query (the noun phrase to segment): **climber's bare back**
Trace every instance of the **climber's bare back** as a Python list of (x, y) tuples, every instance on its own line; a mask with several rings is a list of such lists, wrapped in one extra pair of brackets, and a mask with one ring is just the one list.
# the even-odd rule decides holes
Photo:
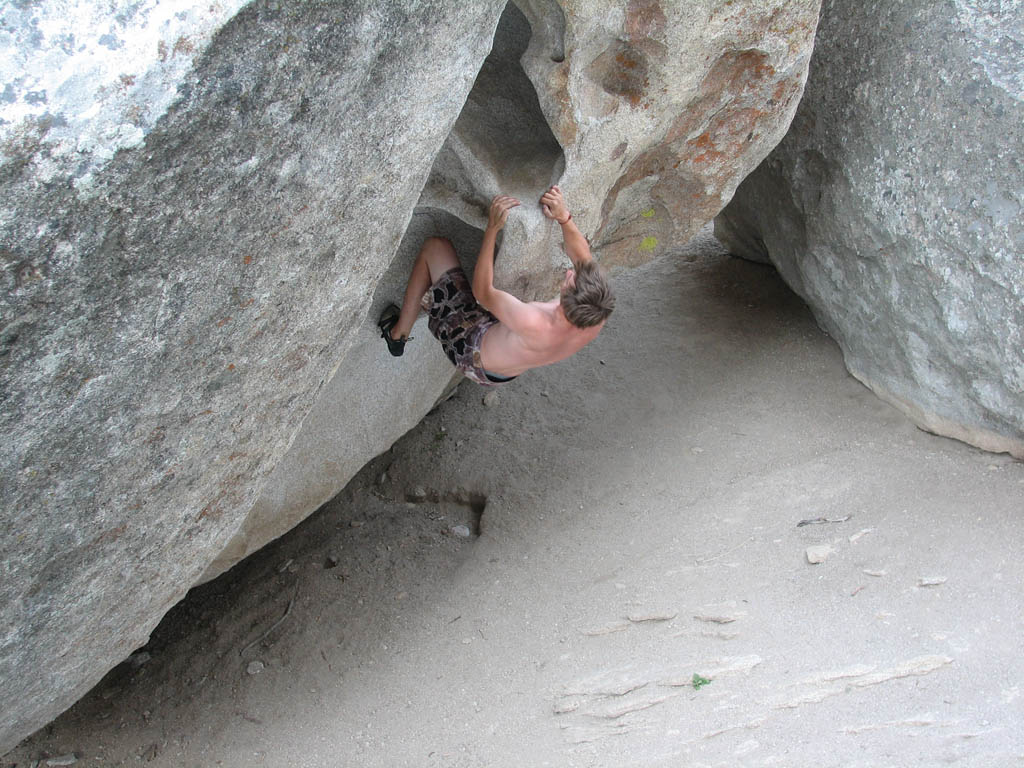
[(557, 186), (552, 186), (540, 199), (544, 215), (561, 225), (565, 249), (574, 267), (567, 269), (557, 299), (544, 302), (525, 302), (493, 286), (496, 237), (505, 224), (510, 210), (521, 203), (508, 195), (499, 195), (492, 200), (471, 286), (449, 241), (439, 237), (427, 238), (414, 264), (400, 312), (386, 311), (378, 324), (392, 354), (400, 357), (421, 305), (420, 299), (429, 287), (429, 326), (455, 367), (477, 383), (489, 385), (513, 378), (527, 370), (566, 359), (598, 336), (615, 303), (603, 274), (596, 268), (586, 239), (577, 228)]
[(501, 376), (516, 376), (527, 370), (557, 362), (570, 357), (599, 335), (604, 324), (584, 329), (575, 327), (558, 311), (560, 304), (557, 299), (547, 302), (522, 303), (522, 318), (517, 333), (502, 321), (488, 329), (481, 342), (481, 355), (483, 366), (489, 371)]

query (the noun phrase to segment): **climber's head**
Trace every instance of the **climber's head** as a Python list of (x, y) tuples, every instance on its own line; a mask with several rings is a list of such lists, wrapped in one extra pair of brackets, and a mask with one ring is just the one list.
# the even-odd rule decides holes
[(599, 325), (606, 320), (615, 307), (615, 298), (605, 274), (595, 261), (591, 260), (580, 264), (574, 269), (568, 269), (561, 287), (561, 304), (563, 312), (571, 324), (579, 328), (587, 328)]

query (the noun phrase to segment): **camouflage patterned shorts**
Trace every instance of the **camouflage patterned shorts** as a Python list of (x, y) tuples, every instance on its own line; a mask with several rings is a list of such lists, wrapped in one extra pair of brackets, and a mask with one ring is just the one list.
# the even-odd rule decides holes
[(430, 302), (428, 326), (431, 332), (440, 342), (445, 353), (456, 368), (472, 381), (485, 386), (492, 386), (511, 380), (489, 374), (481, 364), (480, 348), (483, 336), (489, 328), (499, 322), (497, 318), (478, 304), (473, 295), (469, 281), (461, 267), (453, 267), (438, 278), (428, 292)]

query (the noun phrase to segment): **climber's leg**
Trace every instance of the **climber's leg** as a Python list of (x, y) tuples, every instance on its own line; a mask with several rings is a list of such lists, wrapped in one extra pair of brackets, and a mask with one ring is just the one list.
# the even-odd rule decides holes
[(405, 293), (398, 321), (391, 330), (391, 338), (398, 339), (408, 336), (419, 313), (421, 300), (431, 285), (447, 271), (460, 265), (454, 248), (448, 239), (437, 237), (430, 237), (424, 243), (414, 263)]

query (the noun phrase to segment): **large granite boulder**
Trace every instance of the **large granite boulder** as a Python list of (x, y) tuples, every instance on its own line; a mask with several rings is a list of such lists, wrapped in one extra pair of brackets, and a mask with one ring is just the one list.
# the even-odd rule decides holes
[(399, 298), (407, 270), (423, 236), (448, 235), (471, 266), (489, 197), (504, 190), (524, 199), (504, 235), (497, 279), (527, 299), (550, 292), (561, 264), (559, 234), (533, 203), (547, 185), (558, 181), (607, 263), (632, 263), (688, 236), (710, 218), (785, 132), (801, 93), (817, 16), (817, 0), (566, 2), (547, 0), (400, 3), (375, 0), (300, 3), (42, 2), (5, 5), (0, 33), (0, 186), (4, 294), (0, 297), (1, 495), (4, 512), (0, 600), (0, 753), (59, 712), (133, 650), (188, 588), (287, 530), (345, 484), (357, 469), (420, 419), (452, 381), (452, 370), (421, 327), (405, 358), (390, 358), (372, 329), (381, 306)]
[(343, 3), (258, 3), (246, 6), (199, 3), (78, 3), (82, 19), (57, 1), (5, 6), (2, 185), (3, 266), (0, 477), (5, 518), (0, 616), (0, 751), (57, 714), (148, 637), (149, 630), (200, 576), (234, 534), (366, 318), (368, 299), (401, 239), (437, 152), (454, 124), (488, 49), (504, 2), (477, 2), (473, 12), (441, 0), (416, 5), (356, 0)]
[(927, 430), (1024, 459), (1024, 78), (1024, 20), (1016, 4), (966, 0), (840, 1), (825, 4), (805, 96), (787, 138), (738, 190), (733, 201), (716, 220), (715, 232), (736, 254), (772, 262), (812, 307), (821, 325), (839, 342), (851, 373)]

